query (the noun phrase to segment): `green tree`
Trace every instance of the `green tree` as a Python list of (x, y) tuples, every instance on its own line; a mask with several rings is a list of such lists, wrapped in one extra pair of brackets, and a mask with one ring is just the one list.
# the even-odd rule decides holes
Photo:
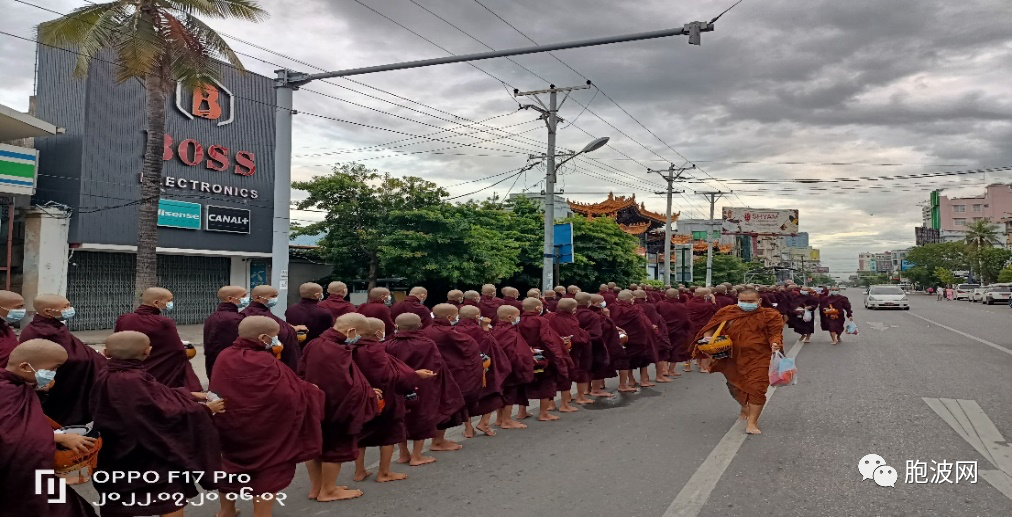
[(74, 47), (78, 53), (75, 75), (85, 76), (92, 60), (103, 50), (112, 50), (118, 70), (117, 79), (120, 83), (134, 78), (143, 81), (147, 96), (146, 113), (147, 139), (141, 173), (141, 198), (138, 205), (138, 226), (135, 288), (137, 293), (157, 284), (157, 218), (160, 196), (166, 99), (178, 80), (191, 89), (205, 85), (220, 75), (214, 58), (222, 58), (241, 71), (242, 63), (222, 37), (202, 21), (199, 17), (261, 21), (267, 14), (253, 0), (116, 0), (81, 7), (62, 17), (38, 26), (38, 36), (40, 43), (61, 47)]
[(952, 285), (958, 283), (958, 280), (950, 270), (940, 267), (936, 267), (934, 274), (942, 284), (947, 286)]
[(1006, 267), (999, 272), (998, 278), (998, 282), (1004, 283), (1008, 283), (1012, 282), (1012, 267)]
[(621, 285), (641, 281), (645, 273), (645, 259), (636, 253), (638, 242), (637, 238), (624, 232), (613, 219), (605, 217), (588, 219), (584, 217), (572, 217), (561, 222), (573, 224), (574, 263), (560, 266), (560, 283), (566, 285), (574, 284), (582, 286), (586, 289), (594, 289), (602, 283), (613, 281)]
[(886, 284), (890, 283), (890, 279), (888, 275), (882, 274), (872, 274), (868, 275), (864, 275), (860, 276), (859, 280), (859, 284), (864, 287), (868, 287), (872, 285), (877, 285)]
[(973, 270), (981, 277), (979, 281), (985, 281), (983, 269), (984, 251), (1000, 243), (998, 230), (998, 226), (985, 219), (974, 220), (967, 228), (965, 240), (967, 245), (970, 261)]
[[(714, 254), (712, 266), (712, 285), (728, 282), (734, 284), (739, 284), (743, 282), (747, 267), (738, 257), (720, 254)], [(695, 284), (700, 285), (705, 285), (706, 273), (706, 257), (696, 257), (694, 261), (693, 272), (693, 279)]]
[(914, 267), (904, 272), (904, 276), (910, 279), (915, 283), (925, 286), (939, 285), (943, 281), (936, 275), (936, 270), (940, 268), (950, 271), (967, 270), (970, 266), (970, 259), (967, 244), (960, 242), (929, 244), (913, 248), (907, 255), (907, 260), (914, 263)]
[(399, 230), (396, 224), (403, 221), (400, 212), (440, 207), (448, 193), (434, 183), (415, 177), (398, 178), (352, 163), (337, 167), (328, 175), (315, 177), (309, 181), (292, 183), (293, 188), (309, 192), (308, 197), (297, 203), (297, 208), (321, 210), (327, 214), (323, 221), (295, 228), (295, 234), (326, 234), (320, 243), (324, 256), (335, 264), (335, 271), (346, 278), (367, 278), (369, 288), (374, 287), (380, 271), (381, 251), (385, 237)]
[(542, 280), (544, 233), (544, 224), (543, 213), (539, 203), (523, 196), (519, 196), (500, 204), (489, 200), (483, 205), (487, 208), (499, 207), (510, 212), (509, 231), (515, 232), (515, 240), (522, 243), (519, 258), (519, 271), (503, 282), (517, 288), (528, 287), (541, 287)]
[(824, 286), (836, 285), (837, 283), (836, 279), (826, 274), (819, 273), (812, 276), (812, 280), (809, 284), (816, 285), (826, 285)]
[(997, 281), (1001, 273), (1012, 258), (1012, 251), (1002, 248), (992, 248), (983, 248), (976, 253), (979, 266), (978, 269), (980, 280), (985, 284)]

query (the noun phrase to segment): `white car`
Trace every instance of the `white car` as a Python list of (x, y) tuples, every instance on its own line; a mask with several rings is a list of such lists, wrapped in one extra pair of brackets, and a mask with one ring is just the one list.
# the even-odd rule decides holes
[(1008, 284), (993, 284), (985, 290), (983, 297), (982, 302), (989, 305), (996, 303), (1003, 303), (1008, 304), (1012, 295), (1012, 287)]
[(970, 300), (973, 290), (979, 287), (979, 284), (958, 284), (955, 289), (954, 296), (954, 300)]
[(869, 288), (864, 304), (866, 309), (892, 308), (909, 310), (909, 302), (906, 293), (899, 287), (895, 285), (874, 285)]
[(968, 298), (968, 301), (973, 302), (983, 302), (985, 291), (989, 288), (985, 287), (977, 287), (972, 290)]

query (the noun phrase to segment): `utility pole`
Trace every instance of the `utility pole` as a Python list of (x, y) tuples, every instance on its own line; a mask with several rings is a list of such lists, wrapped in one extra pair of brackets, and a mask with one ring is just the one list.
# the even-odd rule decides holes
[[(671, 286), (671, 246), (672, 232), (671, 228), (672, 222), (672, 196), (675, 192), (673, 189), (673, 184), (687, 168), (681, 167), (676, 173), (674, 164), (671, 164), (667, 170), (658, 170), (648, 169), (647, 173), (658, 173), (667, 183), (666, 195), (667, 200), (664, 252), (665, 262), (665, 269), (664, 282), (666, 286)], [(691, 168), (695, 169), (694, 163)], [(681, 193), (681, 191), (676, 192)]]
[[(558, 111), (564, 103), (571, 91), (591, 88), (591, 82), (587, 80), (587, 84), (578, 86), (559, 88), (552, 84), (549, 89), (524, 92), (514, 89), (514, 97), (531, 96), (541, 106), (529, 105), (522, 106), (525, 109), (534, 109), (542, 113), (541, 119), (546, 121), (548, 132), (548, 145), (546, 157), (546, 173), (544, 203), (545, 212), (544, 221), (543, 271), (542, 286), (543, 292), (554, 288), (554, 268), (556, 260), (556, 253), (554, 239), (555, 209), (556, 155), (556, 144), (557, 128), (559, 120)], [(548, 93), (549, 101), (546, 106), (537, 95)], [(566, 96), (560, 104), (557, 97), (559, 92), (565, 92)], [(584, 152), (590, 152), (585, 148)]]
[(715, 214), (715, 206), (716, 200), (721, 198), (726, 193), (719, 191), (713, 191), (711, 192), (696, 192), (696, 194), (701, 194), (705, 197), (707, 197), (710, 204), (710, 217), (708, 225), (709, 229), (707, 237), (708, 248), (707, 255), (706, 287), (712, 287), (712, 272), (713, 250), (712, 234), (713, 222)]

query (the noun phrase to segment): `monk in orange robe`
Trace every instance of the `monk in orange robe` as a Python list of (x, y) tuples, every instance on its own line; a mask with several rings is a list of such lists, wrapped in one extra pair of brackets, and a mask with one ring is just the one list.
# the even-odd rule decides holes
[[(782, 349), (783, 337), (783, 321), (778, 311), (772, 308), (761, 307), (759, 293), (753, 289), (745, 289), (738, 295), (738, 304), (722, 308), (713, 317), (696, 335), (696, 339), (712, 338), (719, 326), (725, 323), (720, 335), (727, 335), (732, 341), (732, 357), (713, 360), (710, 372), (724, 373), (729, 391), (741, 406), (740, 418), (747, 419), (746, 433), (751, 434), (761, 434), (757, 422), (766, 402), (766, 393), (769, 386), (768, 370), (772, 352)], [(697, 350), (696, 355), (703, 353)]]

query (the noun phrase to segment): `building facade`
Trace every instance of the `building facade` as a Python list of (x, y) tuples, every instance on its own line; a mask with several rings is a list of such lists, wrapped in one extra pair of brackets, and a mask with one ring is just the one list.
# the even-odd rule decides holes
[(993, 184), (987, 186), (984, 193), (978, 196), (951, 198), (938, 194), (938, 208), (939, 219), (937, 229), (944, 231), (965, 231), (966, 227), (978, 220), (987, 220), (998, 224), (1002, 219), (1012, 215), (1012, 185), (1006, 184)]

